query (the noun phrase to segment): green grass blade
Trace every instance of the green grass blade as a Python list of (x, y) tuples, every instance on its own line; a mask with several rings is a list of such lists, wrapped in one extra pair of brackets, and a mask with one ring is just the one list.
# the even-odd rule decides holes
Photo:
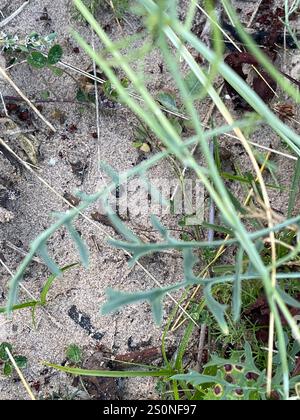
[(296, 199), (299, 192), (300, 178), (300, 159), (299, 157), (295, 165), (295, 167), (294, 174), (290, 191), (289, 197), (288, 208), (288, 212), (287, 217), (289, 218), (291, 217), (294, 210), (295, 206)]
[(168, 370), (159, 369), (161, 370), (136, 371), (120, 371), (98, 370), (89, 370), (78, 368), (67, 367), (45, 362), (45, 366), (47, 366), (63, 372), (78, 376), (85, 376), (109, 378), (125, 378), (148, 377), (168, 377), (172, 375), (172, 373)]
[[(15, 305), (11, 308), (11, 311), (14, 312), (14, 311), (21, 310), (27, 308), (32, 308), (36, 307), (39, 303), (38, 301), (29, 301), (31, 302), (26, 302), (21, 304)], [(0, 307), (0, 314), (3, 314), (7, 312), (7, 308), (5, 307)]]
[[(50, 289), (55, 280), (56, 278), (57, 280), (57, 276), (58, 275), (54, 274), (50, 276), (49, 277), (44, 285), (40, 295), (40, 304), (43, 306), (45, 306), (47, 302), (47, 296)], [(62, 274), (63, 273), (69, 270), (74, 267), (78, 266), (80, 264), (76, 263), (72, 263), (74, 264), (71, 264), (62, 268), (61, 269)]]

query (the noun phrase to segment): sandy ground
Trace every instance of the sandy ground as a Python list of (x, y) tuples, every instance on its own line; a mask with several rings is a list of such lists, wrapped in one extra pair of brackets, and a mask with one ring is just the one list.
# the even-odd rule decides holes
[[(130, 291), (147, 289), (155, 286), (153, 279), (139, 267), (129, 268), (126, 257), (122, 251), (113, 249), (106, 243), (107, 235), (116, 236), (113, 229), (98, 223), (91, 224), (81, 218), (75, 224), (90, 248), (90, 266), (88, 270), (78, 267), (64, 274), (50, 291), (47, 308), (37, 311), (37, 325), (33, 327), (30, 310), (15, 313), (10, 321), (0, 315), (0, 342), (7, 341), (13, 344), (15, 352), (27, 356), (29, 365), (25, 372), (26, 377), (31, 384), (40, 382), (40, 390), (35, 393), (42, 398), (49, 397), (58, 391), (64, 397), (72, 391), (72, 379), (53, 370), (45, 370), (43, 360), (60, 364), (65, 361), (65, 352), (68, 345), (75, 343), (82, 348), (86, 357), (97, 351), (99, 344), (106, 346), (114, 355), (123, 354), (135, 347), (141, 349), (160, 345), (162, 330), (154, 324), (149, 307), (145, 304), (132, 306), (108, 317), (101, 316), (99, 310), (105, 299), (105, 290), (109, 287)], [(98, 167), (98, 158), (103, 159), (120, 171), (130, 168), (139, 160), (139, 154), (132, 146), (135, 119), (129, 111), (124, 109), (110, 111), (101, 110), (99, 119), (100, 131), (99, 143), (92, 134), (97, 131), (95, 110), (70, 103), (64, 104), (45, 104), (42, 111), (46, 118), (55, 125), (57, 132), (53, 134), (33, 115), (33, 123), (38, 129), (35, 133), (39, 148), (38, 174), (61, 195), (79, 190), (90, 193), (97, 190), (103, 183)], [(13, 220), (0, 226), (0, 254), (9, 270), (14, 273), (23, 256), (11, 248), (9, 244), (27, 251), (31, 241), (51, 223), (53, 212), (67, 210), (67, 205), (33, 175), (25, 171), (17, 171), (7, 160), (0, 156), (1, 182), (6, 184), (10, 192), (7, 208), (13, 216)], [(64, 61), (86, 70), (92, 62), (82, 52), (74, 53), (75, 43), (68, 31), (70, 26), (76, 27), (82, 35), (91, 41), (92, 35), (88, 28), (73, 18), (70, 12), (71, 2), (58, 0), (30, 1), (24, 12), (6, 27), (5, 31), (14, 34), (25, 35), (34, 30), (42, 34), (57, 32), (59, 42), (64, 50)], [(60, 98), (73, 100), (76, 93), (76, 83), (68, 76), (56, 77), (47, 71), (43, 72), (32, 70), (25, 64), (13, 68), (10, 73), (15, 82), (31, 98), (39, 98), (44, 90), (51, 90)], [(182, 260), (176, 256), (164, 255), (146, 258), (141, 262), (153, 277), (162, 284), (180, 281), (182, 273)], [(66, 232), (62, 229), (49, 240), (49, 251), (59, 265), (63, 266), (78, 261), (78, 256)], [(158, 398), (153, 380), (124, 380), (122, 387), (122, 399), (145, 399)], [(49, 272), (43, 264), (34, 261), (26, 273), (23, 283), (28, 293), (37, 298)], [(146, 61), (146, 73), (149, 77), (149, 87), (154, 92), (168, 85), (168, 78), (160, 74), (160, 57), (154, 51)], [(0, 399), (24, 399), (29, 398), (20, 383), (3, 377), (0, 373)], [(233, 140), (223, 139), (222, 143), (232, 154), (231, 159), (245, 169), (250, 167), (240, 146)], [(136, 215), (129, 220), (129, 225), (138, 233), (145, 228), (148, 241), (158, 237), (152, 230), (148, 217)], [(252, 140), (276, 148), (280, 147), (278, 138), (268, 128), (263, 128), (254, 134)], [(280, 184), (286, 187), (290, 184), (292, 165), (288, 159), (274, 158), (279, 168)], [(287, 190), (279, 194), (277, 190), (271, 190), (270, 194), (276, 211), (286, 212)], [(173, 178), (172, 167), (164, 162), (151, 170), (151, 178)], [(10, 274), (0, 266), (0, 304), (4, 306)], [(8, 16), (21, 4), (23, 0), (3, 1), (0, 9)], [(123, 30), (130, 33), (138, 28), (138, 20), (129, 16), (130, 26), (126, 23)], [(80, 315), (90, 317), (90, 326), (85, 329), (77, 323)], [(82, 178), (73, 173), (72, 164), (81, 166), (86, 169)], [(14, 95), (14, 91), (0, 81), (1, 92), (6, 95)], [(164, 222), (169, 226), (176, 226), (176, 218), (164, 217)], [(46, 6), (50, 21), (39, 20)], [(119, 28), (114, 24), (113, 37), (123, 36)], [(166, 298), (165, 319), (173, 303)], [(178, 337), (169, 336), (170, 347), (177, 342)], [(22, 289), (21, 298), (28, 299), (26, 292)], [(95, 207), (87, 212), (87, 216), (99, 209)], [(247, 1), (247, 7), (253, 8), (253, 3)], [(98, 19), (109, 19), (105, 14)], [(207, 108), (203, 107), (202, 111), (204, 116)], [(216, 116), (216, 122), (221, 121), (220, 117)]]
[[(145, 289), (154, 286), (153, 280), (137, 267), (130, 269), (123, 252), (110, 248), (106, 243), (106, 234), (115, 235), (114, 229), (96, 223), (92, 225), (80, 219), (77, 225), (90, 249), (90, 266), (88, 271), (77, 267), (63, 276), (52, 290), (46, 311), (38, 311), (36, 330), (32, 325), (30, 311), (14, 314), (13, 319), (6, 323), (6, 318), (1, 316), (0, 341), (12, 341), (17, 352), (26, 355), (29, 361), (29, 367), (26, 373), (28, 379), (41, 382), (43, 395), (59, 389), (60, 383), (65, 387), (67, 382), (65, 376), (53, 372), (45, 381), (43, 361), (61, 363), (65, 358), (65, 350), (72, 342), (83, 348), (86, 355), (93, 353), (99, 342), (112, 350), (115, 355), (129, 352), (128, 342), (137, 347), (160, 345), (161, 329), (154, 324), (148, 307), (144, 304), (128, 308), (113, 316), (103, 317), (99, 315), (100, 306), (105, 300), (105, 291), (108, 286), (125, 290)], [(42, 113), (53, 122), (53, 114), (57, 109), (64, 115), (65, 121), (62, 125), (56, 121), (57, 134), (51, 135), (43, 126), (36, 136), (40, 146), (39, 174), (60, 194), (77, 191), (94, 192), (101, 184), (101, 175), (98, 170), (97, 159), (99, 148), (100, 157), (120, 171), (134, 166), (139, 156), (132, 146), (132, 124), (136, 121), (127, 110), (101, 112), (99, 121), (101, 134), (100, 143), (91, 136), (97, 131), (95, 109), (79, 109), (78, 105), (58, 105), (45, 106)], [(1, 159), (1, 174), (13, 180), (14, 196), (10, 203), (15, 219), (9, 224), (1, 225), (1, 251), (10, 270), (15, 271), (22, 257), (8, 249), (5, 240), (27, 251), (30, 242), (52, 222), (51, 212), (64, 210), (68, 207), (33, 176), (27, 173), (17, 174), (9, 163)], [(77, 26), (82, 34), (91, 39), (90, 31), (70, 17), (70, 2), (52, 1), (32, 2), (6, 30), (22, 35), (34, 30), (43, 34), (55, 31), (64, 50), (64, 60), (86, 70), (91, 64), (90, 60), (83, 54), (74, 54), (75, 43), (68, 34), (70, 24)], [(149, 272), (163, 284), (180, 280), (181, 260), (167, 256), (145, 262)], [(39, 97), (40, 93), (47, 88), (39, 73), (30, 69), (26, 65), (12, 70), (11, 74), (17, 84), (31, 97)], [(61, 266), (78, 261), (78, 257), (65, 231), (59, 231), (48, 244), (52, 255)], [(48, 274), (47, 267), (34, 263), (26, 274), (24, 285), (32, 295), (37, 296)], [(130, 380), (125, 388), (123, 398), (150, 398), (154, 396), (153, 381), (145, 380)], [(46, 71), (44, 78), (62, 98), (75, 98), (76, 86), (68, 76), (58, 79)], [(75, 306), (81, 312), (89, 316), (93, 327), (104, 338), (96, 339), (72, 320), (68, 311)], [(8, 379), (0, 378), (0, 398), (27, 398), (24, 389), (18, 384), (14, 384)], [(82, 162), (87, 168), (83, 182), (73, 174), (70, 162)], [(2, 296), (1, 303), (5, 302), (9, 274), (1, 267), (0, 287)], [(152, 170), (152, 177), (165, 177), (165, 165)], [(151, 228), (148, 220), (135, 217), (134, 225)], [(45, 23), (39, 19), (45, 6), (52, 21)], [(15, 1), (8, 7), (2, 7), (7, 14), (20, 5), (22, 1)], [(153, 71), (159, 73), (157, 58), (153, 63)], [(14, 93), (3, 87), (3, 94)], [(69, 130), (74, 124), (77, 128), (74, 133)], [(44, 387), (43, 381), (50, 383)]]

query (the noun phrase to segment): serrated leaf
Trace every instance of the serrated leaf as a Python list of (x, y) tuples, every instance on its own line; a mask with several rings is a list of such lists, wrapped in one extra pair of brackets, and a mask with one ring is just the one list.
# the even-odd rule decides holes
[(250, 343), (246, 341), (244, 345), (245, 350), (245, 354), (246, 364), (245, 369), (249, 372), (254, 372), (258, 374), (260, 374), (261, 373), (256, 366), (254, 360)]
[(220, 328), (225, 335), (229, 335), (229, 329), (227, 323), (225, 319), (225, 314), (227, 309), (227, 305), (221, 304), (214, 299), (212, 291), (212, 285), (207, 285), (204, 289), (203, 293), (208, 307), (217, 321), (219, 325)]
[(39, 69), (44, 68), (47, 66), (47, 59), (42, 53), (35, 51), (34, 51), (27, 57), (27, 61), (32, 67), (37, 68)]
[(51, 272), (57, 276), (61, 275), (61, 271), (59, 266), (52, 260), (48, 253), (47, 248), (45, 244), (43, 244), (39, 247), (38, 252), (40, 256), (41, 256), (45, 263), (48, 267)]
[(244, 345), (245, 353), (244, 361), (240, 353), (236, 353), (231, 356), (231, 358), (222, 358), (215, 354), (211, 354), (211, 360), (205, 364), (205, 368), (215, 366), (221, 367), (229, 364), (234, 365), (238, 365), (244, 368), (245, 373), (251, 372), (254, 373), (261, 374), (260, 370), (256, 366), (252, 354), (252, 350), (250, 344), (246, 341)]
[(56, 44), (49, 50), (48, 57), (48, 64), (50, 65), (54, 65), (58, 63), (61, 59), (63, 55), (63, 51), (62, 47), (58, 44)]
[(127, 293), (112, 289), (108, 289), (106, 292), (107, 298), (107, 302), (102, 306), (101, 313), (106, 316), (108, 313), (115, 312), (121, 308), (125, 306), (139, 302), (147, 301), (151, 306), (153, 312), (154, 318), (157, 323), (160, 323), (162, 318), (162, 301), (165, 295), (169, 292), (177, 289), (181, 287), (176, 284), (174, 285), (159, 289), (153, 289), (145, 292)]
[(191, 284), (195, 284), (195, 282), (199, 281), (199, 278), (198, 278), (194, 275), (193, 268), (197, 261), (198, 261), (196, 257), (194, 255), (191, 249), (185, 249), (184, 251), (183, 249), (184, 263), (184, 268), (185, 280)]
[(201, 384), (217, 383), (225, 386), (228, 384), (222, 377), (218, 375), (214, 376), (207, 375), (203, 375), (195, 371), (190, 371), (190, 372), (186, 374), (181, 374), (175, 375), (170, 379), (186, 382), (194, 386), (203, 385)]
[(89, 253), (88, 249), (77, 230), (74, 227), (71, 223), (66, 223), (65, 225), (68, 230), (68, 231), (77, 247), (80, 257), (82, 263), (85, 268), (87, 268), (89, 263)]
[(108, 217), (117, 231), (121, 233), (126, 239), (135, 243), (139, 243), (140, 242), (136, 235), (133, 233), (131, 231), (121, 219), (118, 215), (113, 212), (108, 202), (108, 200), (103, 200), (103, 205)]
[(132, 294), (120, 292), (120, 291), (109, 288), (106, 292), (107, 300), (107, 301), (102, 307), (101, 312), (104, 316), (112, 312), (115, 312), (120, 308), (130, 303), (134, 303), (140, 300), (142, 300), (142, 298), (139, 293)]
[(112, 246), (116, 248), (125, 250), (131, 253), (133, 257), (129, 260), (129, 264), (132, 266), (143, 256), (147, 255), (152, 252), (152, 248), (149, 244), (143, 245), (141, 241), (137, 242), (138, 238), (134, 238), (136, 239), (132, 242), (125, 242), (114, 240), (108, 240), (108, 243)]

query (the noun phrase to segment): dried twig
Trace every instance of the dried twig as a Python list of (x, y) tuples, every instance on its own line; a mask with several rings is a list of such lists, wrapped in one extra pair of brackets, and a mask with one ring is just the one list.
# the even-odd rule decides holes
[[(95, 78), (94, 83), (95, 96), (96, 110), (96, 116), (97, 138), (97, 169), (98, 173), (100, 176), (102, 181), (106, 184), (105, 180), (100, 167), (101, 157), (101, 138), (100, 117), (99, 96), (97, 77), (97, 66), (95, 60), (93, 60), (93, 74)], [(95, 35), (93, 30), (92, 35), (92, 47), (95, 52), (95, 41), (94, 37)]]
[(23, 11), (24, 8), (29, 4), (29, 0), (26, 0), (18, 9), (9, 16), (1, 21), (0, 22), (0, 28), (2, 28), (8, 24), (10, 22)]
[(3, 94), (2, 96), (2, 92), (0, 92), (0, 98), (3, 106), (4, 112), (7, 118), (8, 117), (9, 117), (8, 113), (4, 99)]
[(30, 107), (43, 122), (54, 132), (56, 132), (56, 130), (51, 123), (46, 120), (46, 119), (41, 113), (35, 106), (20, 89), (9, 76), (5, 70), (1, 67), (0, 68), (0, 76), (2, 76), (4, 80), (6, 80), (14, 89), (21, 97)]
[[(23, 256), (25, 256), (29, 253), (24, 250), (20, 248), (15, 246), (15, 245), (10, 242), (6, 240), (4, 242), (4, 246), (6, 246), (16, 252)], [(47, 265), (39, 258), (35, 257), (34, 256), (32, 260), (37, 263), (43, 265)]]
[(10, 360), (10, 361), (15, 369), (30, 398), (35, 401), (36, 399), (31, 389), (23, 375), (16, 362), (9, 349), (6, 346), (5, 350)]

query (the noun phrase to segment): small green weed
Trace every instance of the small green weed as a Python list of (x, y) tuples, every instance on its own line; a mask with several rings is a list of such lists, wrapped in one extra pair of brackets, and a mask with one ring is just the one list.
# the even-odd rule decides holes
[(66, 351), (66, 357), (69, 362), (73, 365), (77, 366), (80, 365), (83, 359), (83, 353), (79, 346), (75, 345), (77, 344), (72, 344), (70, 345), (69, 345)]
[(47, 55), (37, 51), (32, 51), (27, 57), (27, 62), (33, 67), (38, 69), (50, 68), (55, 75), (61, 75), (63, 71), (55, 66), (61, 59), (63, 55), (63, 51), (62, 47), (58, 44), (56, 44), (50, 49)]
[(13, 364), (11, 362), (8, 354), (6, 351), (7, 348), (12, 355), (17, 365), (20, 369), (23, 369), (27, 367), (28, 362), (26, 357), (21, 355), (14, 355), (13, 348), (11, 344), (4, 342), (0, 344), (0, 366), (2, 363), (2, 370), (4, 375), (6, 376), (10, 376), (13, 374), (14, 370)]

